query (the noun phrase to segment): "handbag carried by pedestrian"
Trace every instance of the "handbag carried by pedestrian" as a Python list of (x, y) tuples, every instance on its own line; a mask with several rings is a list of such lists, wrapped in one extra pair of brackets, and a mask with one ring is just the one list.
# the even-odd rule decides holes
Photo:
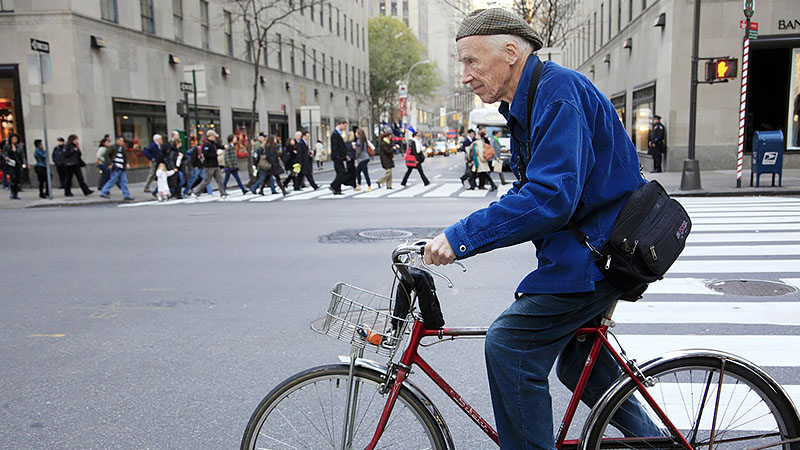
[(268, 160), (266, 155), (261, 155), (259, 158), (258, 165), (257, 163), (257, 168), (261, 170), (269, 171), (272, 169), (272, 165)]

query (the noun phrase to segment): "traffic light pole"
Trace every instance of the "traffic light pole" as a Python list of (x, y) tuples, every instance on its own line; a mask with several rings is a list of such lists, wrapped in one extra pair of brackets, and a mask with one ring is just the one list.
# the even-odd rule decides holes
[(696, 122), (697, 99), (698, 71), (699, 32), (700, 22), (701, 0), (694, 0), (694, 17), (692, 47), (691, 66), (691, 82), (690, 95), (688, 157), (684, 162), (680, 190), (696, 190), (701, 189), (701, 183), (699, 167), (699, 163), (695, 158)]
[(747, 88), (749, 71), (749, 50), (750, 40), (749, 36), (751, 23), (751, 19), (750, 15), (746, 15), (746, 21), (745, 34), (743, 46), (742, 69), (740, 108), (739, 129), (738, 138), (737, 161), (737, 176), (736, 187), (741, 189), (742, 183), (743, 156), (745, 137), (746, 113)]

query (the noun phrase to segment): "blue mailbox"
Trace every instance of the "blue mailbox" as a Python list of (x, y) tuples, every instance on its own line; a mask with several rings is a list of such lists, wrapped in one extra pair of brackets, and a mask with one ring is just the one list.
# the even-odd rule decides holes
[(752, 160), (750, 186), (753, 186), (753, 176), (755, 175), (756, 186), (759, 187), (759, 179), (761, 174), (772, 174), (772, 186), (775, 186), (775, 175), (778, 174), (778, 186), (782, 186), (782, 167), (784, 148), (784, 136), (782, 131), (755, 131), (752, 146)]

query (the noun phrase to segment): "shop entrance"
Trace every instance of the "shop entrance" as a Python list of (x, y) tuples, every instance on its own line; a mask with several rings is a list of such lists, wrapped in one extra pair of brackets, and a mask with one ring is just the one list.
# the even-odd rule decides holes
[(745, 136), (745, 151), (751, 151), (753, 134), (757, 131), (768, 131), (779, 130), (784, 133), (788, 150), (800, 150), (800, 135), (798, 129), (796, 116), (800, 111), (800, 64), (800, 37), (788, 38), (784, 37), (776, 38), (763, 37), (751, 42), (750, 63), (750, 73), (748, 84), (747, 106)]

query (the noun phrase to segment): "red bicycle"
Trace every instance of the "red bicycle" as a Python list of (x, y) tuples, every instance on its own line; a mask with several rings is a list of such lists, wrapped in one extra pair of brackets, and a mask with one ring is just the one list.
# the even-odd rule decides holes
[[(259, 404), (246, 427), (241, 446), (242, 450), (267, 449), (452, 449), (456, 448), (443, 416), (427, 396), (408, 379), (414, 365), (424, 373), (477, 425), (497, 444), (497, 432), (417, 353), (425, 338), (438, 340), (485, 336), (487, 327), (426, 329), (418, 309), (419, 292), (408, 292), (408, 314), (397, 314), (395, 300), (341, 282), (334, 287), (322, 332), (351, 343), (350, 357), (337, 364), (315, 367), (291, 376), (272, 390)], [(800, 420), (795, 406), (781, 386), (763, 370), (738, 356), (712, 350), (685, 350), (666, 354), (640, 365), (613, 347), (608, 338), (615, 303), (604, 315), (599, 326), (578, 329), (577, 337), (595, 340), (554, 442), (558, 450), (635, 449), (706, 449), (762, 450), (779, 447), (785, 450), (800, 450)], [(597, 356), (603, 346), (611, 353), (623, 375), (610, 387), (591, 410), (578, 439), (565, 439)], [(392, 256), (396, 281), (391, 290), (406, 289), (412, 267), (444, 278), (452, 288), (450, 280), (422, 263), (424, 243), (397, 246)], [(632, 436), (618, 418), (627, 414), (648, 422), (657, 431), (648, 436)], [(388, 358), (388, 363), (379, 363), (362, 357), (366, 350)]]

